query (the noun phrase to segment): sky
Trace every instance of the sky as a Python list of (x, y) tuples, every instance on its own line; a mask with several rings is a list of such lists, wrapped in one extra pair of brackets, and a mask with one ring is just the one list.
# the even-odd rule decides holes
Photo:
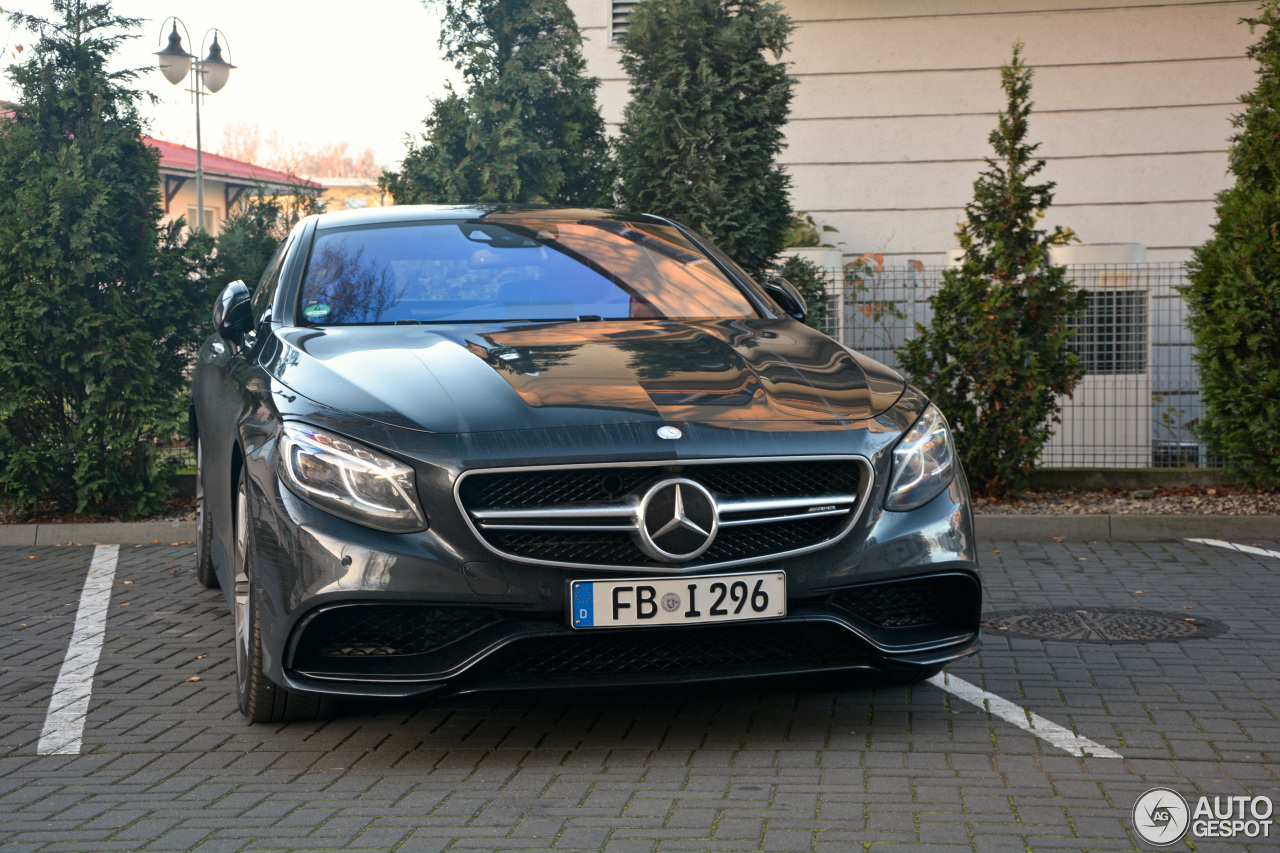
[[(204, 150), (217, 151), (224, 123), (242, 120), (258, 124), (264, 139), (275, 129), (290, 143), (315, 146), (346, 141), (355, 152), (372, 146), (382, 165), (394, 165), (403, 157), (405, 133), (419, 134), (431, 98), (443, 94), (445, 83), (456, 72), (439, 56), (439, 12), (425, 9), (420, 0), (306, 0), (225, 0), (215, 3), (186, 0), (115, 0), (112, 7), (118, 15), (149, 19), (117, 54), (115, 68), (151, 66), (167, 39), (161, 40), (162, 20), (177, 14), (197, 42), (214, 26), (226, 34), (223, 56), (236, 66), (223, 90), (207, 97), (200, 110)], [(150, 122), (150, 135), (182, 144), (195, 145), (195, 108), (185, 84), (172, 86), (157, 69), (143, 72), (136, 85), (159, 96), (160, 104), (141, 104), (141, 112)], [(6, 70), (12, 62), (15, 44), (30, 45), (31, 35), (14, 29), (7, 19), (0, 22), (0, 47), (7, 46), (3, 59)], [(0, 0), (0, 8), (48, 16), (48, 0)], [(0, 99), (15, 100), (17, 93), (7, 75), (0, 82)], [(194, 46), (184, 37), (184, 48), (203, 57), (198, 43)]]

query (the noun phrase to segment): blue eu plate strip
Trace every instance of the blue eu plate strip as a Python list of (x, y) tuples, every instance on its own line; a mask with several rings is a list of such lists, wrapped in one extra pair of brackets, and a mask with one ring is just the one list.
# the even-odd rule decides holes
[(574, 626), (589, 627), (594, 627), (593, 582), (574, 582), (572, 586), (572, 603), (573, 609), (572, 618)]

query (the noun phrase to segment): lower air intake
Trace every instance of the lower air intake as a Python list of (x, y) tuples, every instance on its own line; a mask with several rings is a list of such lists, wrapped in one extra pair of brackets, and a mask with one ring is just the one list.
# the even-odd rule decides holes
[(481, 608), (402, 604), (358, 604), (336, 607), (322, 612), (308, 622), (298, 646), (300, 659), (297, 665), (304, 666), (325, 659), (377, 658), (416, 655), (437, 651), (457, 642), (502, 619), (495, 611)]
[(829, 601), (862, 621), (884, 628), (911, 628), (945, 624), (956, 624), (973, 628), (977, 623), (981, 605), (979, 584), (971, 577), (960, 573), (856, 586), (837, 591), (829, 597)]
[(553, 637), (525, 640), (492, 656), (482, 664), (482, 673), (494, 675), (566, 676), (597, 676), (722, 672), (738, 667), (812, 668), (826, 664), (833, 666), (848, 665), (859, 660), (860, 641), (849, 631), (837, 625), (818, 623), (655, 629), (640, 631), (612, 630), (583, 631), (567, 637)]

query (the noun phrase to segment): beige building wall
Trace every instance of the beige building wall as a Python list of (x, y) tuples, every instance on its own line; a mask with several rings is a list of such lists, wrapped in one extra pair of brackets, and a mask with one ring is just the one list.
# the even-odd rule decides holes
[[(783, 161), (793, 178), (793, 204), (837, 229), (846, 255), (883, 251), (887, 264), (915, 259), (942, 264), (989, 147), (987, 139), (1003, 101), (998, 70), (1017, 38), (1026, 43), (1026, 61), (1036, 69), (1030, 133), (1048, 164), (1043, 175), (1059, 184), (1048, 224), (1070, 226), (1087, 243), (1136, 242), (1147, 246), (1149, 261), (1181, 261), (1211, 234), (1214, 194), (1228, 185), (1226, 150), (1238, 96), (1253, 87), (1255, 67), (1243, 54), (1254, 38), (1238, 20), (1257, 11), (1255, 2), (1099, 0), (783, 0), (797, 27), (788, 59), (798, 83)], [(627, 96), (627, 83), (610, 42), (612, 0), (569, 0), (587, 40), (585, 51), (592, 73), (602, 78), (601, 99), (606, 118), (616, 130)]]
[[(225, 183), (217, 179), (205, 178), (204, 205), (206, 212), (205, 229), (216, 234), (221, 227), (226, 214), (225, 207)], [(188, 226), (193, 227), (195, 223), (194, 215), (197, 201), (197, 193), (194, 178), (188, 178), (179, 189), (171, 201), (162, 221), (166, 223), (186, 216)], [(161, 187), (163, 194), (164, 182), (162, 176)]]

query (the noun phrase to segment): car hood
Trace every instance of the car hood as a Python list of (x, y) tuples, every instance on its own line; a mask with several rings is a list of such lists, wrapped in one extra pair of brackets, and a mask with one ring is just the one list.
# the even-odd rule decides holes
[(731, 428), (796, 429), (805, 423), (845, 422), (873, 417), (891, 407), (906, 386), (897, 373), (792, 320), (753, 319), (700, 322), (647, 321), (530, 323), (454, 326), (404, 325), (278, 329), (263, 350), (262, 363), (273, 376), (294, 391), (324, 405), (393, 426), (447, 433), (652, 422), (719, 424)]

